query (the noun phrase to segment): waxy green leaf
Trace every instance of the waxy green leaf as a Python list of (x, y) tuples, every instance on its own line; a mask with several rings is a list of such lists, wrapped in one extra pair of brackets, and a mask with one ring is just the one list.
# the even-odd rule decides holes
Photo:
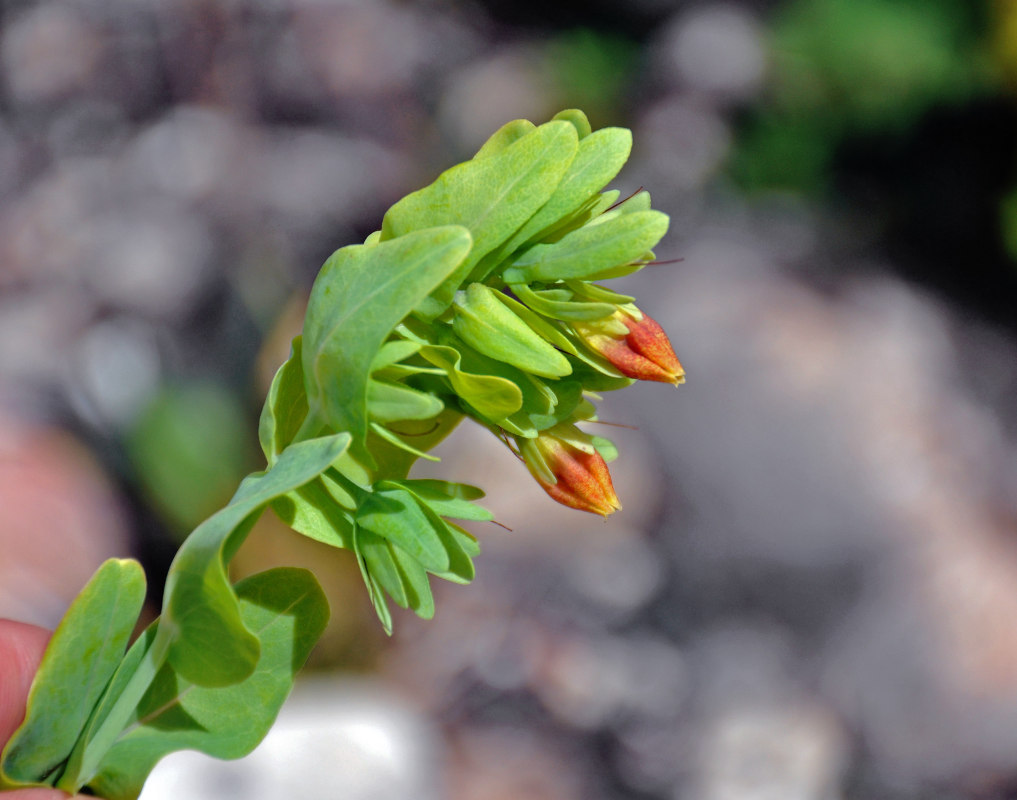
[(326, 472), (314, 480), (274, 500), (271, 505), (272, 509), (283, 522), (304, 536), (337, 548), (352, 548), (353, 519), (354, 499)]
[(561, 120), (540, 126), (496, 152), (462, 163), (442, 173), (434, 183), (405, 197), (389, 209), (384, 218), (382, 229), (382, 240), (395, 240), (423, 227), (439, 225), (461, 225), (468, 228), (473, 238), (473, 247), (468, 258), (464, 259), (433, 294), (417, 307), (418, 313), (431, 320), (448, 307), (461, 283), (480, 259), (507, 239), (548, 201), (574, 157), (578, 146), (578, 136), (572, 124)]
[(587, 225), (569, 234), (556, 243), (536, 245), (520, 256), (503, 275), (508, 283), (528, 283), (532, 281), (552, 281), (578, 278), (591, 279), (615, 267), (631, 263), (649, 251), (665, 235), (668, 225), (668, 216), (653, 210), (620, 215), (600, 223)]
[(575, 127), (578, 135), (581, 140), (590, 135), (592, 129), (588, 119), (585, 113), (579, 109), (566, 109), (555, 114), (552, 120), (560, 120), (567, 121)]
[(631, 133), (625, 128), (604, 128), (583, 138), (579, 143), (575, 157), (551, 196), (543, 206), (504, 243), (482, 260), (469, 276), (474, 280), (485, 280), (502, 261), (528, 242), (540, 240), (556, 229), (565, 224), (596, 196), (601, 189), (616, 176), (628, 158), (631, 148)]
[(290, 357), (279, 369), (274, 377), (260, 417), (258, 434), (261, 446), (269, 465), (273, 464), (280, 453), (296, 436), (308, 411), (301, 360), (302, 337), (298, 336), (293, 340)]
[(509, 284), (509, 289), (527, 306), (534, 311), (550, 318), (566, 321), (586, 321), (603, 318), (615, 312), (615, 306), (607, 303), (575, 300), (573, 292), (557, 290), (534, 291), (526, 283)]
[(368, 246), (343, 247), (328, 259), (312, 290), (304, 326), (303, 359), (306, 393), (313, 412), (318, 412), (337, 431), (348, 431), (353, 438), (354, 452), (366, 455), (365, 444), (368, 428), (368, 380), (376, 354), (393, 328), (464, 260), (471, 248), (470, 233), (463, 227), (452, 225), (408, 232), (400, 238)]
[(566, 357), (535, 331), (499, 297), (500, 293), (480, 283), (471, 283), (464, 291), (456, 294), (453, 331), (468, 344), (485, 355), (531, 373), (547, 377), (561, 377), (570, 373), (571, 369)]
[(10, 784), (41, 785), (53, 783), (82, 733), (91, 714), (123, 656), (144, 602), (146, 584), (143, 570), (135, 560), (111, 559), (102, 565), (74, 601), (50, 640), (29, 695), (25, 720), (5, 746), (0, 766), (4, 780)]
[(421, 350), (421, 356), (444, 370), (454, 392), (482, 415), (491, 419), (499, 419), (518, 411), (522, 404), (522, 393), (518, 386), (510, 380), (494, 375), (473, 373), (461, 368), (462, 354), (453, 347), (434, 345), (426, 345)]
[(401, 488), (375, 490), (365, 497), (358, 510), (356, 518), (359, 529), (366, 529), (393, 542), (418, 561), (427, 571), (438, 572), (448, 569), (450, 565), (449, 556), (444, 547), (439, 532), (422, 507), (409, 492)]
[(167, 576), (161, 624), (172, 642), (168, 658), (180, 676), (197, 685), (210, 687), (230, 685), (246, 679), (257, 666), (260, 646), (256, 636), (243, 623), (238, 602), (229, 583), (226, 566), (254, 522), (258, 513), (271, 501), (309, 482), (328, 468), (349, 446), (350, 434), (343, 433), (293, 444), (286, 448), (268, 471), (247, 478), (228, 505), (195, 529), (178, 551)]
[[(120, 740), (106, 753), (97, 776), (89, 782), (89, 788), (109, 800), (135, 800), (148, 773), (163, 756), (180, 749), (196, 750), (218, 758), (233, 759), (249, 753), (267, 732), (292, 687), (293, 680), (328, 621), (328, 604), (314, 576), (306, 570), (284, 567), (262, 572), (239, 583), (235, 586), (242, 624), (258, 638), (260, 655), (252, 672), (243, 681), (224, 688), (206, 688), (190, 682), (167, 664), (159, 672)], [(128, 654), (128, 661), (138, 662), (154, 638), (154, 628), (149, 628)]]
[(443, 410), (444, 404), (440, 399), (432, 394), (417, 390), (404, 384), (370, 379), (368, 386), (368, 403), (370, 419), (382, 422), (391, 422), (403, 420), (423, 420), (433, 418)]
[(488, 138), (475, 155), (473, 159), (479, 159), (491, 156), (501, 152), (514, 142), (536, 129), (535, 125), (527, 119), (517, 119), (509, 122), (504, 125)]
[(430, 479), (405, 479), (397, 481), (386, 481), (379, 483), (380, 487), (389, 487), (404, 488), (415, 496), (421, 503), (426, 505), (439, 516), (468, 520), (493, 520), (493, 513), (471, 501), (483, 498), (484, 492), (476, 487), (463, 484)]

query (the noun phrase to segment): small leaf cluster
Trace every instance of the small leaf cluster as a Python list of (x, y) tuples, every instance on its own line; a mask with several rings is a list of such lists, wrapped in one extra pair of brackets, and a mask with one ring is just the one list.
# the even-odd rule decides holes
[(403, 198), (385, 213), (382, 226), (362, 244), (342, 248), (328, 259), (313, 286), (302, 333), (272, 386), (260, 427), (261, 444), (270, 465), (294, 440), (344, 432), (352, 437), (348, 451), (317, 479), (272, 504), (277, 513), (295, 529), (317, 540), (354, 551), (372, 600), (386, 630), (392, 626), (386, 597), (426, 618), (435, 612), (428, 574), (463, 583), (472, 579), (476, 540), (452, 520), (490, 520), (490, 513), (472, 504), (483, 492), (467, 485), (407, 479), (408, 470), (466, 415), (505, 440), (524, 441), (551, 429), (613, 458), (613, 445), (575, 429), (575, 422), (594, 419), (593, 392), (622, 388), (633, 382), (584, 343), (576, 328), (601, 320), (607, 327), (620, 307), (639, 314), (632, 300), (594, 282), (632, 273), (654, 259), (652, 249), (668, 229), (667, 216), (650, 208), (649, 194), (641, 191), (619, 203), (619, 192), (604, 190), (630, 156), (631, 133), (618, 127), (592, 131), (583, 112), (569, 109), (542, 126), (516, 119), (495, 132), (472, 159), (443, 172), (432, 184)]

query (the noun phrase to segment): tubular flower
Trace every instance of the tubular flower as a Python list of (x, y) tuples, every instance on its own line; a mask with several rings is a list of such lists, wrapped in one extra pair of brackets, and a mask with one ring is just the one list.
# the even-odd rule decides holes
[(678, 384), (685, 381), (685, 372), (676, 355), (666, 334), (656, 321), (633, 306), (628, 306), (634, 314), (620, 306), (612, 316), (604, 320), (574, 323), (574, 330), (588, 347), (603, 357), (624, 375), (631, 378)]
[(579, 443), (573, 435), (568, 437), (569, 441), (551, 431), (543, 431), (535, 439), (517, 439), (521, 456), (537, 482), (552, 499), (569, 507), (606, 516), (622, 508), (613, 487), (608, 467), (603, 458), (592, 446)]

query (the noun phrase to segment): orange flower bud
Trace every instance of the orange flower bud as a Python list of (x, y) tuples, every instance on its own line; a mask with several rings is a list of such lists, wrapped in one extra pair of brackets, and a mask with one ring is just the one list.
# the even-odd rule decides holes
[(583, 442), (584, 435), (572, 426), (567, 426), (571, 431), (563, 431), (564, 437), (552, 431), (543, 431), (534, 439), (518, 439), (520, 453), (536, 481), (552, 499), (569, 507), (606, 516), (622, 508), (615, 493), (607, 465), (603, 458), (592, 446)]
[(573, 327), (585, 344), (604, 358), (621, 373), (630, 378), (671, 383), (676, 385), (684, 382), (685, 374), (667, 336), (659, 324), (649, 316), (630, 306), (635, 311), (636, 316), (620, 308), (608, 319), (585, 323), (575, 323)]

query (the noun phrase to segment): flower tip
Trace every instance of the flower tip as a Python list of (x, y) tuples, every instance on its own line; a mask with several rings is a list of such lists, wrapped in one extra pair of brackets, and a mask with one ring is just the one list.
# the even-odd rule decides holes
[(588, 452), (547, 430), (520, 447), (523, 459), (540, 486), (552, 499), (566, 506), (605, 517), (622, 508), (614, 490), (609, 471), (603, 457), (591, 448)]

